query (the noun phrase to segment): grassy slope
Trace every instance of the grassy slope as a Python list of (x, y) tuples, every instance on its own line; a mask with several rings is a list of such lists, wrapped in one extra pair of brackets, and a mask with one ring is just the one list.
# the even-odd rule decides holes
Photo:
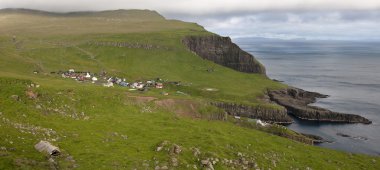
[[(238, 160), (237, 152), (245, 154), (256, 162), (260, 168), (276, 168), (282, 169), (310, 167), (314, 169), (374, 169), (379, 166), (380, 159), (362, 155), (354, 155), (306, 145), (251, 129), (240, 127), (228, 122), (199, 120), (181, 117), (155, 105), (154, 102), (139, 103), (128, 97), (124, 88), (106, 88), (89, 84), (83, 84), (48, 74), (32, 74), (32, 70), (39, 70), (44, 73), (72, 68), (97, 72), (105, 70), (112, 74), (132, 80), (153, 78), (158, 77), (172, 81), (181, 81), (191, 86), (171, 87), (164, 90), (171, 94), (167, 97), (159, 96), (160, 90), (152, 90), (145, 94), (135, 93), (131, 95), (146, 95), (161, 98), (181, 98), (200, 102), (217, 100), (238, 102), (254, 105), (267, 105), (257, 100), (267, 88), (280, 88), (285, 86), (271, 81), (260, 75), (240, 73), (204, 60), (187, 51), (180, 42), (183, 36), (193, 34), (210, 34), (196, 24), (165, 20), (154, 12), (144, 11), (117, 11), (98, 14), (68, 14), (69, 16), (50, 14), (31, 14), (34, 12), (0, 12), (0, 19), (0, 104), (0, 133), (1, 137), (0, 146), (5, 147), (0, 152), (0, 170), (14, 167), (37, 168), (49, 167), (45, 157), (33, 149), (33, 145), (42, 139), (58, 139), (54, 143), (62, 149), (64, 154), (73, 156), (75, 163), (68, 161), (64, 157), (58, 158), (59, 167), (68, 167), (76, 165), (83, 169), (98, 168), (104, 169), (130, 167), (141, 167), (146, 160), (151, 168), (155, 167), (154, 159), (158, 160), (160, 165), (170, 165), (170, 157), (167, 153), (154, 151), (157, 145), (166, 139), (183, 147), (183, 151), (178, 157), (181, 169), (194, 164), (199, 167), (199, 162), (193, 155), (190, 148), (197, 147), (202, 151), (201, 159), (213, 157)], [(159, 45), (166, 48), (147, 50), (105, 46), (101, 47), (88, 44), (95, 41), (112, 41)], [(26, 82), (15, 79), (29, 80), (41, 85), (37, 90), (41, 96), (36, 100), (30, 100), (25, 97)], [(52, 129), (58, 133), (49, 137), (44, 131), (31, 129), (35, 126)], [(206, 87), (219, 89), (219, 92), (206, 92), (201, 89)], [(20, 101), (11, 100), (10, 95), (20, 95)], [(216, 72), (210, 73), (204, 70), (213, 65)], [(179, 90), (191, 95), (185, 96), (175, 94)], [(26, 126), (22, 131), (16, 123)], [(216, 168), (227, 168), (217, 163)], [(17, 42), (11, 41), (14, 34)], [(127, 135), (129, 139), (124, 139), (121, 135)], [(276, 167), (271, 160), (276, 159)], [(153, 111), (146, 112), (147, 108)]]

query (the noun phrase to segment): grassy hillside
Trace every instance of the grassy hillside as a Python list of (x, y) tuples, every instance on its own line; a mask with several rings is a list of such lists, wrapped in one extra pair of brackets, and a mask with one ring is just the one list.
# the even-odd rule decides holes
[[(231, 102), (277, 109), (279, 106), (266, 103), (262, 98), (266, 89), (283, 88), (287, 86), (269, 80), (264, 75), (241, 73), (202, 59), (189, 51), (181, 43), (182, 37), (190, 35), (212, 35), (197, 24), (165, 19), (154, 11), (127, 10), (58, 14), (27, 10), (1, 10), (0, 16), (0, 169), (62, 169), (70, 168), (87, 169), (152, 169), (156, 168), (183, 169), (204, 168), (210, 165), (202, 165), (202, 160), (214, 161), (215, 169), (295, 169), (375, 169), (380, 166), (380, 158), (339, 152), (303, 144), (260, 131), (262, 128), (248, 122), (238, 121), (227, 116), (225, 120), (215, 119), (215, 115), (222, 115), (222, 111), (208, 104), (216, 101)], [(80, 83), (49, 72), (72, 69), (80, 71), (89, 71), (95, 73), (105, 71), (110, 75), (125, 78), (130, 81), (145, 80), (160, 78), (166, 81), (181, 82), (181, 86), (167, 84), (164, 89), (151, 89), (147, 92), (131, 91), (124, 87), (109, 88), (90, 83)], [(63, 153), (59, 156), (52, 158), (34, 149), (34, 145), (41, 140), (46, 140), (59, 147)], [(114, 42), (128, 44), (133, 47), (120, 47)], [(27, 93), (38, 94), (36, 99), (28, 98)], [(214, 68), (213, 72), (206, 71), (210, 67)], [(168, 97), (161, 94), (167, 91)], [(207, 88), (216, 90), (207, 92)], [(284, 131), (288, 130), (280, 127)]]

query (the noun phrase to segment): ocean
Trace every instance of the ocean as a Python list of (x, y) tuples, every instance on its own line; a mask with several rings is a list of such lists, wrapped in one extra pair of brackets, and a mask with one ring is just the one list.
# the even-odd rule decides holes
[(361, 153), (373, 155), (380, 155), (380, 42), (338, 41), (320, 41), (298, 40), (277, 40), (257, 38), (241, 38), (232, 40), (244, 50), (255, 56), (267, 68), (267, 74), (270, 78), (280, 80), (289, 85), (303, 89), (329, 95), (331, 97), (324, 99), (319, 99), (314, 105), (326, 108), (337, 112), (357, 114), (370, 119), (373, 123), (369, 125), (359, 124), (345, 124), (319, 123), (299, 120), (295, 119), (295, 123), (288, 126), (289, 128), (299, 132), (317, 135), (322, 137), (330, 142), (319, 144), (318, 146), (355, 153)]

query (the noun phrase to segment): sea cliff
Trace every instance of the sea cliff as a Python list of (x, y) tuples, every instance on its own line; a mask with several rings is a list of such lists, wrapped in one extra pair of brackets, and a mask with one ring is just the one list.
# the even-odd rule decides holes
[(260, 63), (250, 54), (240, 49), (240, 47), (233, 43), (229, 37), (224, 37), (216, 35), (212, 35), (208, 36), (188, 36), (184, 38), (182, 42), (188, 47), (188, 49), (195, 53), (204, 59), (212, 61), (216, 63), (230, 68), (241, 72), (265, 74), (265, 67)]

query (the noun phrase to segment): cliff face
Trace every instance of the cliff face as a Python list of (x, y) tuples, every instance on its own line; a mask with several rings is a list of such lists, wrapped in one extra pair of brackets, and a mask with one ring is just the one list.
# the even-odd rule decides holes
[(294, 121), (287, 115), (287, 113), (286, 109), (281, 110), (273, 109), (269, 109), (261, 107), (254, 107), (236, 104), (230, 103), (213, 103), (213, 105), (225, 110), (229, 115), (236, 116), (246, 117), (254, 119), (259, 119), (265, 121), (265, 122), (283, 124), (290, 124)]
[(328, 95), (323, 95), (318, 93), (305, 91), (300, 89), (294, 88), (288, 88), (288, 89), (269, 91), (268, 94), (271, 100), (276, 102), (280, 105), (284, 106), (290, 113), (297, 117), (301, 119), (307, 120), (311, 120), (325, 122), (331, 122), (354, 123), (359, 123), (370, 124), (371, 121), (361, 116), (352, 114), (347, 114), (330, 111), (330, 110), (314, 106), (308, 106), (308, 104), (316, 102), (316, 98), (324, 98)]
[(229, 37), (223, 37), (215, 35), (210, 36), (188, 36), (183, 39), (183, 43), (192, 51), (204, 59), (212, 61), (216, 63), (233, 69), (241, 72), (265, 74), (265, 69), (253, 56), (246, 52), (240, 49), (237, 45), (233, 43)]

